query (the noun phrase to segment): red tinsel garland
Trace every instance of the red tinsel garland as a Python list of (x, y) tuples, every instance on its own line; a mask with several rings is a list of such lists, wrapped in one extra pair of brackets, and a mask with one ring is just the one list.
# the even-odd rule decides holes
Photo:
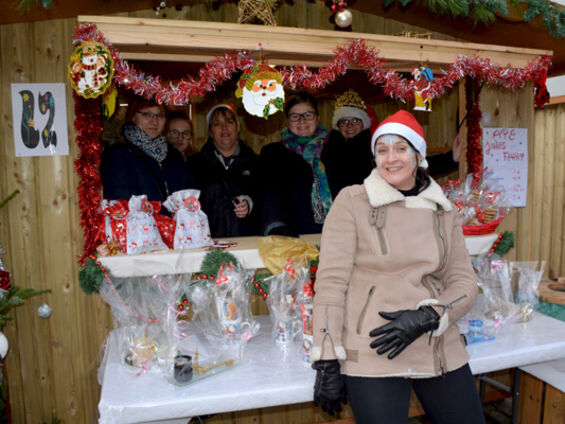
[[(247, 51), (227, 54), (222, 58), (217, 58), (206, 64), (200, 69), (198, 79), (188, 76), (175, 83), (163, 81), (159, 76), (147, 75), (137, 70), (125, 60), (120, 57), (119, 51), (108, 42), (93, 23), (80, 24), (74, 35), (74, 40), (93, 40), (103, 43), (111, 51), (115, 70), (114, 79), (117, 84), (146, 98), (154, 98), (158, 103), (185, 104), (196, 95), (203, 96), (214, 90), (218, 84), (230, 79), (233, 73), (244, 69), (257, 63)], [(354, 64), (365, 70), (371, 84), (382, 84), (384, 92), (392, 98), (412, 102), (416, 82), (411, 78), (406, 78), (393, 70), (386, 70), (382, 59), (378, 58), (379, 50), (367, 46), (365, 40), (355, 40), (346, 45), (336, 47), (335, 58), (315, 72), (304, 66), (285, 67), (281, 72), (283, 79), (283, 85), (296, 89), (321, 89), (332, 83)], [(449, 90), (462, 78), (467, 76), (480, 79), (491, 85), (497, 85), (514, 90), (522, 87), (529, 81), (540, 81), (546, 73), (551, 63), (550, 56), (541, 56), (522, 69), (497, 67), (487, 58), (460, 56), (454, 64), (433, 78), (428, 95), (430, 99), (438, 98)]]
[(101, 193), (102, 182), (99, 171), (99, 167), (102, 150), (102, 145), (100, 139), (103, 130), (101, 108), (99, 99), (86, 99), (74, 93), (75, 111), (75, 120), (74, 125), (76, 133), (76, 142), (80, 149), (80, 153), (74, 164), (80, 180), (77, 189), (81, 214), (81, 222), (84, 232), (84, 240), (83, 253), (79, 261), (83, 266), (86, 259), (95, 249), (97, 242), (97, 233), (103, 217), (99, 209), (102, 198)]
[(466, 155), (468, 168), (467, 173), (477, 176), (482, 169), (482, 164), (483, 160), (481, 140), (482, 136), (482, 130), (480, 124), (482, 114), (479, 105), (480, 84), (478, 80), (473, 78), (468, 78), (465, 83), (466, 99), (466, 108), (467, 118), (466, 122), (467, 128), (467, 148)]

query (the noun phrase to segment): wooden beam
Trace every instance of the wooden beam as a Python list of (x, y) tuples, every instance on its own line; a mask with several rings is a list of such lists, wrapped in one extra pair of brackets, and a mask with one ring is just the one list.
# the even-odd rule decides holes
[(368, 46), (376, 48), (389, 67), (395, 64), (424, 63), (434, 68), (454, 63), (459, 55), (485, 57), (498, 66), (511, 67), (523, 67), (540, 55), (551, 55), (552, 51), (440, 40), (417, 39), (408, 37), (342, 32), (297, 28), (196, 21), (151, 19), (101, 16), (78, 16), (78, 23), (92, 22), (127, 59), (171, 61), (207, 61), (231, 51), (248, 50), (258, 58), (259, 53), (272, 64), (303, 64), (309, 66), (319, 66), (334, 57), (336, 47), (360, 39), (366, 40)]

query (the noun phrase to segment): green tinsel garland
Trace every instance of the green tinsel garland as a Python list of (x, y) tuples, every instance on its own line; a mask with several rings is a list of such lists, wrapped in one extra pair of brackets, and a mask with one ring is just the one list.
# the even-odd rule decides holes
[(19, 0), (16, 6), (19, 11), (24, 12), (28, 12), (32, 7), (33, 6), (38, 3), (41, 3), (42, 7), (47, 10), (51, 8), (52, 3), (51, 0)]
[(515, 246), (515, 237), (513, 232), (509, 231), (504, 231), (501, 238), (496, 247), (494, 247), (494, 253), (502, 257)]
[[(508, 16), (507, 0), (425, 0), (426, 6), (431, 12), (442, 14), (449, 13), (454, 17), (467, 17), (471, 19), (475, 25), (479, 23), (487, 24), (491, 24), (495, 22), (496, 18), (495, 14), (505, 17)], [(509, 2), (519, 14), (521, 11), (521, 5), (526, 7), (522, 20), (527, 23), (539, 16), (550, 35), (556, 38), (565, 37), (565, 10), (559, 8), (549, 1), (545, 0), (509, 0)], [(390, 7), (396, 0), (383, 0), (384, 7)], [(410, 4), (414, 0), (397, 0), (404, 7)], [(419, 0), (421, 4), (423, 0)]]
[(222, 265), (228, 265), (233, 264), (234, 267), (238, 265), (238, 261), (234, 255), (217, 247), (206, 254), (201, 266), (201, 273), (207, 276), (215, 276), (218, 274), (219, 270)]
[(79, 284), (82, 289), (85, 293), (90, 294), (94, 292), (98, 292), (104, 278), (103, 272), (100, 267), (96, 262), (96, 260), (90, 257), (87, 257), (85, 264), (79, 272)]

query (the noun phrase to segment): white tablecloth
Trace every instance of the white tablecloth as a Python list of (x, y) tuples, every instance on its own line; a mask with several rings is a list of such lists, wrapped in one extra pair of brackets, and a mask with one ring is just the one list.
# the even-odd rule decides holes
[[(311, 401), (315, 374), (298, 356), (293, 346), (285, 353), (271, 339), (269, 317), (257, 317), (263, 323), (261, 332), (248, 343), (244, 362), (232, 369), (183, 387), (178, 387), (167, 382), (157, 369), (138, 376), (131, 367), (121, 364), (116, 339), (110, 335), (108, 345), (107, 362), (101, 371), (103, 378), (101, 397), (99, 404), (100, 423), (144, 423), (153, 421), (163, 423), (185, 423), (190, 416), (258, 408)], [(496, 340), (469, 345), (467, 349), (471, 356), (470, 366), (474, 374), (478, 374), (542, 362), (565, 358), (565, 322), (534, 312), (532, 320), (526, 323), (507, 324), (503, 333), (497, 335)]]

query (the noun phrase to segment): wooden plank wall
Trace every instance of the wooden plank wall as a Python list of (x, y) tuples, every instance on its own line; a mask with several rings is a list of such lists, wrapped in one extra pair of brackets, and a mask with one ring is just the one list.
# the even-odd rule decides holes
[[(16, 158), (14, 153), (10, 83), (66, 82), (66, 67), (72, 51), (71, 37), (76, 22), (71, 19), (0, 26), (0, 93), (1, 97), (0, 158), (0, 199), (19, 188), (20, 194), (0, 211), (0, 239), (6, 251), (3, 261), (12, 274), (13, 283), (24, 288), (50, 288), (52, 293), (27, 300), (25, 305), (16, 309), (5, 331), (12, 347), (4, 364), (8, 375), (12, 418), (15, 423), (31, 423), (50, 422), (52, 417), (58, 417), (65, 423), (95, 423), (100, 390), (96, 376), (100, 348), (113, 323), (108, 309), (97, 295), (86, 296), (78, 286), (78, 259), (82, 246), (77, 193), (77, 177), (72, 163), (78, 152), (72, 127), (74, 119), (71, 91), (67, 85), (67, 114), (70, 156), (26, 158)], [(563, 169), (558, 166), (563, 157), (563, 139), (549, 142), (534, 146), (532, 136), (531, 162), (532, 188), (540, 189), (552, 197), (530, 195), (527, 207), (505, 222), (505, 228), (516, 230), (520, 245), (514, 255), (524, 259), (547, 257), (563, 271), (564, 254), (560, 242), (563, 237)], [(327, 421), (327, 417), (309, 403), (219, 416), (216, 422), (236, 422), (301, 423)], [(496, 104), (500, 112), (500, 125), (520, 126), (533, 124), (532, 97), (529, 89), (516, 94), (483, 94), (482, 106), (489, 110)], [(434, 104), (434, 113), (422, 117), (430, 144), (439, 147), (448, 145), (453, 136), (458, 96), (455, 92)], [(279, 25), (332, 29), (325, 5), (298, 0), (291, 6), (284, 4), (278, 12)], [(202, 5), (177, 11), (167, 8), (168, 18), (236, 22), (237, 6), (227, 3), (216, 10)], [(415, 29), (406, 25), (354, 13), (353, 31), (391, 34)], [(243, 135), (257, 151), (265, 143), (277, 140), (282, 121), (273, 120), (268, 129), (244, 128)], [(564, 110), (557, 107), (536, 113), (536, 120), (548, 131), (548, 121), (562, 123)], [(205, 136), (204, 110), (196, 110), (196, 131), (202, 143)], [(35, 310), (45, 301), (53, 308), (53, 315), (47, 320), (39, 318)], [(334, 107), (330, 101), (321, 105), (322, 121), (329, 123)], [(381, 119), (399, 106), (394, 103), (376, 106), (377, 114)], [(131, 14), (136, 16), (155, 17), (153, 11)], [(553, 134), (563, 137), (564, 131), (556, 127)], [(515, 111), (517, 104), (522, 105), (517, 117)], [(530, 233), (529, 228), (536, 228), (539, 233)]]

